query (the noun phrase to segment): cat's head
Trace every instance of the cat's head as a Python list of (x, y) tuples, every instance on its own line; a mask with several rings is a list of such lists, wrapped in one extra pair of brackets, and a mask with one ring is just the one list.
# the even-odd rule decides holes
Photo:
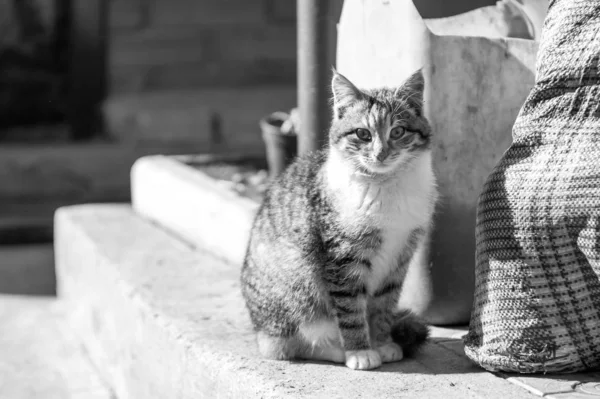
[(401, 167), (408, 165), (421, 155), (430, 150), (431, 129), (423, 114), (423, 101), (424, 79), (420, 69), (397, 88), (385, 88), (369, 90), (360, 90), (345, 77), (334, 70), (332, 82), (333, 102), (333, 119), (329, 137), (331, 151), (337, 151), (342, 158), (348, 161), (358, 172), (371, 175), (384, 175), (392, 173)]

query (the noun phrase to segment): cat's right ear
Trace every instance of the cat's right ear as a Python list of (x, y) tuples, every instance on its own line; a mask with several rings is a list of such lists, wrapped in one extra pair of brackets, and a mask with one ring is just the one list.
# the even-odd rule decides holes
[(342, 116), (343, 110), (363, 98), (363, 93), (351, 82), (344, 76), (332, 68), (333, 75), (332, 80), (333, 107), (335, 118), (338, 119)]

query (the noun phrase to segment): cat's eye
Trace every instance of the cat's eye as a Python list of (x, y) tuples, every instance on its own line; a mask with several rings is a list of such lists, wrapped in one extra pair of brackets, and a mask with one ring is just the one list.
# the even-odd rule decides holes
[(405, 128), (400, 126), (401, 127), (396, 127), (391, 130), (390, 135), (390, 137), (393, 141), (402, 137), (406, 131), (406, 129)]
[(356, 136), (361, 140), (368, 142), (371, 141), (372, 137), (370, 131), (366, 129), (360, 128), (355, 131)]

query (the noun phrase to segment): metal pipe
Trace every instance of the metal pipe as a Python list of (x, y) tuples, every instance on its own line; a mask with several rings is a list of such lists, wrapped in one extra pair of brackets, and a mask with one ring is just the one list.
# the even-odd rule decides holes
[(297, 0), (297, 13), (298, 23), (297, 27), (298, 55), (298, 103), (300, 114), (300, 130), (298, 140), (298, 150), (300, 155), (319, 149), (325, 144), (331, 116), (329, 101), (331, 95), (330, 86), (330, 74), (331, 68), (334, 64), (335, 34), (335, 23), (332, 17), (332, 0)]
[(109, 3), (104, 0), (94, 0), (84, 1), (75, 0), (68, 2), (70, 6), (70, 33), (69, 86), (70, 108), (68, 118), (74, 140), (87, 140), (102, 132), (102, 125), (101, 106), (107, 94), (107, 53), (108, 11)]

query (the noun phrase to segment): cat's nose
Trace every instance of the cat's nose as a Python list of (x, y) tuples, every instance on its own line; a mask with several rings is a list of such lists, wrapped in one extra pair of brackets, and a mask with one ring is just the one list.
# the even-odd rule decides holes
[(376, 154), (376, 158), (381, 162), (382, 162), (386, 159), (388, 155), (388, 151), (384, 149), (381, 150), (381, 151)]

